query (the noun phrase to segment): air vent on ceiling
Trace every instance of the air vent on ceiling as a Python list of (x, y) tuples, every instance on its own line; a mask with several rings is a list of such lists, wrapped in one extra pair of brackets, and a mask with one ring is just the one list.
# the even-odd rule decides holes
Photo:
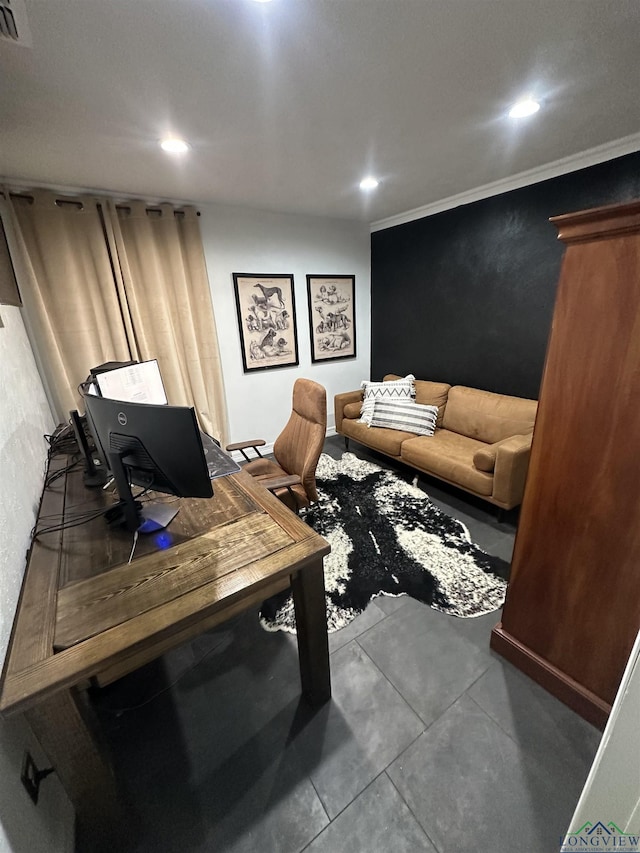
[(32, 46), (31, 34), (28, 25), (24, 0), (0, 0), (0, 40), (12, 42), (17, 45), (28, 47)]

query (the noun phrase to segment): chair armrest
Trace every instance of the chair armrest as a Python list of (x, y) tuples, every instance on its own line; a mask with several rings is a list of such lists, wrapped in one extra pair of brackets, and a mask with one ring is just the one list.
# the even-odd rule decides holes
[(251, 440), (230, 444), (225, 447), (227, 451), (241, 450), (249, 447), (253, 447), (264, 446), (266, 443), (266, 441), (261, 439), (254, 439), (256, 440)]
[(265, 440), (259, 439), (255, 439), (229, 444), (226, 447), (226, 451), (231, 452), (236, 450), (240, 451), (245, 460), (250, 461), (249, 456), (244, 452), (248, 448), (252, 448), (258, 457), (262, 458), (262, 455), (258, 449), (258, 447), (265, 446)]
[(349, 403), (362, 402), (363, 396), (362, 390), (358, 390), (356, 391), (346, 392), (335, 395), (334, 400), (335, 424), (336, 431), (340, 433), (342, 423), (344, 416), (344, 407)]
[(282, 476), (270, 478), (260, 479), (261, 484), (271, 491), (275, 491), (282, 488), (289, 488), (294, 485), (299, 485), (302, 481), (298, 475), (285, 475), (287, 476)]
[(506, 510), (519, 505), (522, 501), (529, 462), (532, 438), (532, 433), (524, 435), (516, 435), (497, 443), (495, 467), (494, 471), (493, 498)]

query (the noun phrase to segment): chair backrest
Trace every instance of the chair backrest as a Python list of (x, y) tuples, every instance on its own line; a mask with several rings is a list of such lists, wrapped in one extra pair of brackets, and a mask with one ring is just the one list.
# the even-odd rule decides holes
[(274, 444), (274, 455), (279, 465), (290, 474), (297, 474), (301, 479), (306, 495), (311, 502), (318, 499), (315, 478), (316, 466), (325, 441), (327, 418), (326, 395), (325, 388), (312, 380), (301, 378), (294, 383), (291, 417)]

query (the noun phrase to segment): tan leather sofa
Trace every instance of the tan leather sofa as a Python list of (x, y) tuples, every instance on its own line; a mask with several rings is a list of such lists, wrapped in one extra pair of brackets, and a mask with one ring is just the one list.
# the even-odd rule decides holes
[[(494, 393), (472, 388), (416, 379), (416, 403), (438, 406), (437, 426), (433, 436), (420, 436), (404, 431), (369, 426), (359, 422), (362, 390), (335, 395), (335, 413), (336, 431), (344, 436), (347, 443), (350, 438), (424, 473), (454, 485), (503, 509), (507, 510), (521, 504), (529, 459), (532, 435), (537, 408), (537, 401)], [(383, 381), (399, 379), (398, 375), (388, 374)]]

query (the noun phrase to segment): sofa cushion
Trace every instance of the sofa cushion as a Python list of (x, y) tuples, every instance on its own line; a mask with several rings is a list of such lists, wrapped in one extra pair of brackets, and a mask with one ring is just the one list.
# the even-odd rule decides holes
[(361, 410), (362, 406), (362, 401), (352, 403), (348, 403), (344, 406), (343, 413), (343, 417), (351, 419), (356, 419), (360, 417)]
[(416, 438), (415, 433), (406, 432), (398, 430), (383, 428), (370, 428), (368, 425), (355, 420), (344, 419), (342, 423), (342, 434), (374, 449), (399, 459), (402, 442), (409, 438)]
[[(415, 380), (415, 402), (424, 405), (433, 405), (438, 407), (438, 411), (437, 426), (441, 428), (444, 415), (450, 384), (423, 380)], [(391, 380), (396, 380), (401, 377), (394, 374), (389, 374), (384, 377), (384, 381)]]
[(482, 448), (482, 442), (444, 429), (437, 429), (433, 437), (414, 437), (402, 442), (401, 457), (404, 462), (481, 495), (491, 495), (493, 488), (493, 476), (477, 469), (473, 463), (474, 454)]
[(496, 443), (491, 445), (485, 445), (474, 454), (473, 462), (477, 469), (487, 472), (494, 472), (499, 453), (501, 452), (501, 448), (512, 452), (516, 452), (523, 448), (530, 448), (531, 444), (532, 434), (530, 433), (511, 436)]
[(408, 431), (417, 435), (423, 435), (430, 436), (434, 433), (438, 411), (437, 407), (417, 404), (412, 401), (392, 400), (387, 401), (378, 399), (375, 402), (370, 424), (371, 428), (383, 427), (391, 429)]
[(525, 434), (533, 430), (538, 401), (504, 395), (462, 386), (453, 386), (449, 391), (442, 425), (444, 429), (490, 444), (500, 441), (512, 435)]
[(399, 399), (412, 400), (415, 395), (414, 376), (410, 374), (403, 378), (402, 377), (391, 381), (376, 382), (368, 381), (363, 381), (361, 386), (363, 390), (363, 400), (361, 410), (361, 422), (370, 425), (373, 408), (376, 399)]
[(497, 445), (486, 445), (474, 454), (473, 461), (475, 467), (482, 471), (490, 473), (494, 471), (497, 454)]

